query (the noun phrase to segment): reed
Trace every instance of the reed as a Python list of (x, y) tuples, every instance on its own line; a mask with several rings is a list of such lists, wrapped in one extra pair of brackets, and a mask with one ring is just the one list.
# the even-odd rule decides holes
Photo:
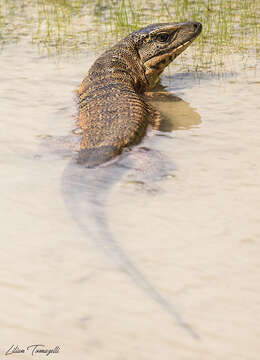
[(203, 25), (203, 31), (201, 35), (192, 46), (188, 56), (184, 54), (179, 59), (187, 70), (199, 70), (208, 69), (215, 70), (224, 66), (226, 56), (235, 53), (242, 53), (244, 57), (253, 51), (259, 57), (260, 49), (259, 31), (260, 27), (260, 0), (146, 0), (141, 2), (136, 0), (35, 0), (0, 0), (0, 44), (2, 48), (7, 43), (27, 38), (43, 52), (50, 54), (69, 55), (92, 50), (99, 52), (134, 30), (153, 22), (164, 22), (194, 20), (201, 21)]

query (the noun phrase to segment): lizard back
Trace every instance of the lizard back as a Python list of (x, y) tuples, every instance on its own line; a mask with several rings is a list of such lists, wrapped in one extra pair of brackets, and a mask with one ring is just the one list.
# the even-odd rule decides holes
[(123, 148), (139, 142), (143, 136), (149, 123), (158, 125), (158, 118), (154, 120), (154, 111), (144, 100), (143, 95), (145, 91), (153, 87), (158, 80), (159, 76), (166, 66), (191, 44), (201, 31), (201, 24), (196, 22), (188, 22), (184, 23), (176, 23), (154, 24), (132, 33), (98, 58), (90, 69), (88, 75), (83, 81), (78, 91), (79, 97), (79, 112), (78, 123), (82, 131), (82, 136), (78, 160), (79, 163), (83, 163), (87, 167), (94, 167), (111, 159), (122, 152)]

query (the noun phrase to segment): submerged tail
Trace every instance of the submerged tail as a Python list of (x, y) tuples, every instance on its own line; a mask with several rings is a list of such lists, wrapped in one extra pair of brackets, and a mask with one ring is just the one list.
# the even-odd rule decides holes
[[(195, 332), (182, 318), (173, 305), (168, 302), (154, 287), (135, 266), (126, 253), (121, 247), (111, 233), (104, 212), (104, 208), (108, 191), (122, 176), (123, 169), (113, 164), (107, 167), (92, 169), (87, 169), (73, 162), (71, 162), (64, 171), (63, 182), (63, 191), (66, 204), (70, 210), (73, 217), (82, 229), (88, 233), (99, 248), (114, 261), (113, 262), (119, 265), (120, 269), (126, 273), (138, 287), (152, 299), (162, 307), (162, 309), (174, 317), (175, 321), (189, 333), (193, 338), (199, 338)], [(89, 214), (92, 215), (90, 220)]]
[(88, 148), (82, 149), (79, 153), (77, 162), (83, 165), (88, 168), (93, 168), (110, 160), (120, 153), (120, 151), (117, 147), (110, 145), (106, 145), (104, 146), (100, 146), (96, 148)]

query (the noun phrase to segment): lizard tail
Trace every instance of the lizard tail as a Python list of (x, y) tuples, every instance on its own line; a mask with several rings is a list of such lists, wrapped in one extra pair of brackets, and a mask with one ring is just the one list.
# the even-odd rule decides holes
[(123, 170), (116, 166), (102, 167), (94, 169), (87, 169), (71, 162), (64, 171), (63, 182), (63, 192), (66, 204), (70, 211), (73, 217), (82, 229), (96, 244), (121, 270), (127, 274), (138, 287), (164, 310), (174, 318), (178, 325), (185, 329), (193, 338), (198, 339), (199, 337), (189, 324), (186, 323), (173, 305), (168, 302), (145, 277), (137, 268), (116, 240), (110, 230), (105, 215), (105, 205), (108, 190), (122, 175)]

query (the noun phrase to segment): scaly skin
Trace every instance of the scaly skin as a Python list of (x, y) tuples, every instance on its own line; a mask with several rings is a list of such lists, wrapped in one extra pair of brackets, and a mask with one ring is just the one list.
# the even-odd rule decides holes
[(79, 115), (78, 122), (82, 132), (82, 136), (78, 161), (88, 167), (94, 167), (111, 159), (122, 152), (124, 147), (138, 143), (143, 136), (149, 123), (155, 128), (159, 126), (160, 119), (152, 109), (145, 101), (142, 95), (156, 84), (160, 75), (166, 66), (176, 58), (181, 52), (185, 50), (200, 33), (202, 28), (201, 24), (196, 22), (188, 22), (184, 23), (174, 23), (154, 24), (132, 33), (98, 58), (90, 69), (88, 75), (83, 81), (79, 89)]
[[(79, 89), (80, 110), (79, 117), (79, 124), (83, 133), (78, 161), (88, 167), (94, 167), (110, 159), (121, 152), (124, 147), (140, 141), (149, 122), (157, 129), (160, 122), (160, 115), (145, 102), (143, 96), (144, 92), (154, 86), (160, 74), (167, 65), (194, 40), (201, 30), (201, 25), (197, 23), (186, 23), (182, 24), (156, 24), (131, 34), (99, 58), (91, 68), (88, 75)], [(87, 238), (92, 240), (137, 286), (166, 312), (175, 319), (177, 323), (193, 337), (198, 338), (197, 334), (190, 325), (185, 322), (175, 308), (142, 273), (128, 254), (111, 233), (105, 213), (105, 205), (109, 190), (137, 160), (133, 152), (120, 160), (124, 163), (115, 163), (106, 168), (100, 167), (87, 172), (84, 167), (76, 165), (73, 159), (65, 170), (63, 180), (63, 191), (65, 199), (73, 217), (78, 224), (87, 234)], [(149, 168), (149, 157), (143, 157), (137, 168), (138, 175), (147, 167), (151, 170), (150, 175), (156, 173), (152, 163)], [(157, 171), (161, 174), (165, 171), (163, 158), (154, 152), (151, 158), (156, 161)], [(165, 42), (160, 42), (158, 37), (165, 33), (169, 34), (169, 40)]]

